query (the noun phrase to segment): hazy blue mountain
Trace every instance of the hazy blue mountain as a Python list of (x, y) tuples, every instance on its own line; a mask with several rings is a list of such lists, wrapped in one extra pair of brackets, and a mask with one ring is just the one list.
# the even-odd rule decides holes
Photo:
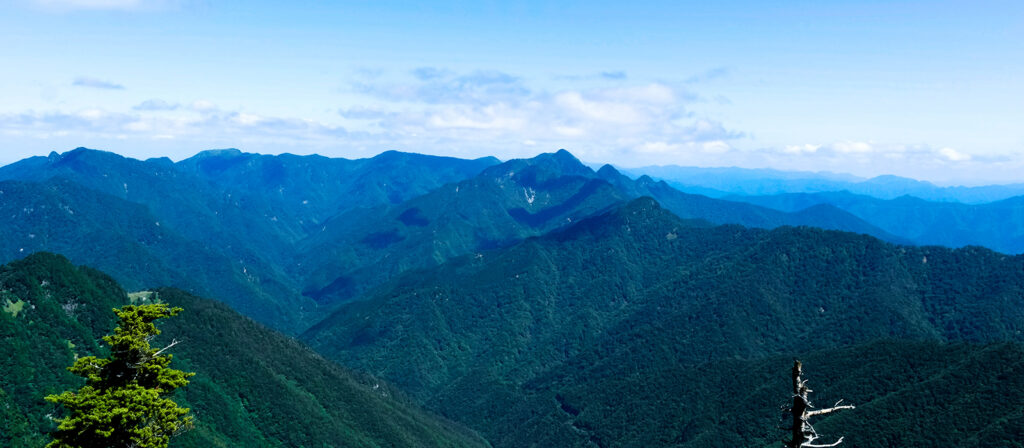
[(47, 441), (45, 434), (56, 426), (50, 418), (63, 412), (42, 399), (48, 394), (79, 387), (84, 380), (65, 371), (78, 355), (103, 355), (106, 348), (99, 339), (116, 325), (111, 308), (137, 300), (158, 300), (185, 308), (181, 314), (160, 325), (164, 333), (153, 344), (163, 345), (173, 338), (182, 342), (173, 348), (174, 366), (196, 372), (189, 385), (177, 393), (177, 399), (192, 410), (197, 427), (172, 441), (174, 447), (258, 446), (265, 447), (332, 446), (373, 447), (482, 447), (488, 444), (469, 431), (419, 409), (388, 384), (367, 375), (357, 374), (327, 361), (296, 341), (266, 328), (216, 302), (171, 289), (162, 289), (130, 299), (114, 280), (91, 268), (76, 268), (61, 256), (42, 253), (0, 267), (0, 333), (4, 342), (0, 347), (0, 445), (7, 447), (42, 447)]
[(716, 224), (739, 224), (750, 227), (771, 228), (782, 226), (809, 226), (832, 230), (839, 230), (871, 235), (884, 240), (901, 243), (910, 241), (891, 234), (847, 212), (827, 204), (779, 213), (774, 209), (766, 207), (746, 207), (736, 203), (744, 201), (720, 200), (697, 194), (684, 193), (672, 187), (664, 181), (656, 181), (645, 174), (634, 181), (616, 171), (611, 165), (605, 165), (596, 173), (600, 177), (608, 181), (633, 198), (644, 196), (653, 197), (664, 207), (678, 216), (689, 219), (703, 219)]
[[(735, 420), (715, 420), (732, 432), (722, 445), (711, 445), (701, 419), (718, 419), (719, 402), (736, 402), (735, 421), (757, 421), (753, 408), (777, 417), (778, 404), (788, 398), (786, 387), (767, 392), (758, 381), (768, 376), (719, 367), (752, 368), (767, 359), (782, 367), (778, 374), (785, 379), (785, 357), (862, 345), (880, 339), (926, 343), (919, 360), (935, 366), (925, 373), (941, 379), (945, 362), (966, 363), (977, 371), (987, 363), (964, 349), (945, 357), (946, 344), (1024, 341), (1024, 257), (1011, 257), (979, 248), (896, 247), (867, 236), (802, 227), (764, 230), (730, 226), (709, 227), (680, 220), (646, 197), (539, 238), (531, 238), (509, 248), (458, 258), (430, 269), (407, 272), (370, 293), (368, 300), (347, 304), (301, 337), (331, 359), (384, 376), (431, 408), (483, 432), (497, 446), (642, 446), (690, 442), (695, 446), (747, 446), (763, 440), (769, 428), (730, 424)], [(1003, 375), (985, 379), (985, 393), (963, 397), (957, 406), (978, 411), (999, 395), (999, 388), (1022, 380), (1012, 355), (1021, 349), (1013, 344), (995, 356), (1002, 364), (992, 367)], [(912, 390), (913, 400), (957, 392), (944, 388), (932, 390), (926, 378), (897, 376), (879, 384), (864, 376), (847, 378), (858, 383), (858, 396)], [(951, 420), (933, 419), (926, 424), (877, 429), (889, 437), (907, 437), (920, 441), (945, 428)], [(779, 397), (769, 404), (744, 402), (753, 394)], [(744, 381), (727, 389), (714, 387), (738, 377)], [(881, 365), (874, 370), (898, 376), (899, 369)], [(863, 355), (849, 354), (838, 363), (863, 361)], [(957, 446), (955, 434), (934, 439)], [(1023, 422), (1015, 421), (999, 430), (1017, 431)], [(1007, 404), (1001, 409), (1019, 412), (1020, 404)], [(702, 373), (708, 377), (696, 383), (686, 379)], [(701, 389), (679, 392), (689, 384), (701, 384)], [(707, 393), (711, 403), (698, 402)]]
[(719, 198), (731, 195), (771, 195), (787, 193), (809, 193), (846, 191), (883, 199), (893, 199), (907, 195), (932, 201), (972, 203), (986, 203), (1024, 195), (1024, 183), (1004, 185), (972, 186), (938, 186), (928, 182), (888, 175), (865, 179), (849, 175), (826, 172), (806, 172), (763, 169), (685, 167), (676, 166), (652, 166), (622, 170), (631, 176), (638, 177), (645, 174), (665, 181), (682, 191)]
[(972, 204), (932, 202), (908, 196), (887, 200), (844, 192), (833, 193), (791, 194), (764, 196), (730, 196), (731, 200), (746, 202), (783, 211), (798, 211), (825, 204), (840, 208), (886, 231), (918, 244), (957, 247), (977, 245), (1006, 253), (1024, 253), (1024, 197), (1016, 197), (986, 204)]

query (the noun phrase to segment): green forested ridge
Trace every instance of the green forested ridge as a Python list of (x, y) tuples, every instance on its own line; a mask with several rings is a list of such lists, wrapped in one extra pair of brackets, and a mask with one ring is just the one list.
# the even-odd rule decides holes
[[(463, 257), (430, 270), (407, 273), (374, 292), (369, 300), (346, 306), (302, 336), (326, 356), (388, 378), (427, 405), (484, 432), (496, 446), (553, 445), (646, 446), (643, 437), (670, 437), (697, 414), (680, 414), (674, 425), (654, 417), (662, 408), (635, 401), (621, 390), (649, 384), (651, 394), (680, 407), (700, 398), (689, 395), (674, 398), (665, 391), (690, 384), (680, 377), (725, 363), (756, 363), (814, 351), (841, 351), (880, 339), (924, 345), (906, 352), (939, 353), (929, 362), (960, 362), (941, 354), (948, 344), (1023, 340), (1024, 314), (1024, 257), (1010, 257), (981, 248), (897, 247), (866, 236), (808, 228), (785, 227), (769, 231), (732, 226), (706, 227), (679, 220), (648, 199), (641, 200), (552, 234), (507, 249)], [(1006, 381), (1018, 381), (1012, 369), (1000, 365), (1009, 377), (990, 379), (988, 395), (963, 397), (968, 409), (980, 407)], [(914, 394), (939, 394), (912, 377), (886, 379)], [(706, 391), (740, 403), (756, 381), (728, 391)], [(760, 437), (753, 428), (733, 429), (743, 446)], [(727, 381), (737, 374), (724, 370), (713, 374), (707, 381)], [(926, 425), (907, 429), (918, 436), (940, 432)], [(786, 379), (786, 363), (780, 361), (779, 378)], [(774, 392), (786, 399), (786, 387)], [(960, 440), (947, 432), (946, 442)], [(1020, 350), (1014, 341), (1006, 350)], [(945, 425), (940, 418), (928, 425)]]
[(243, 260), (228, 257), (211, 242), (197, 241), (184, 236), (150, 212), (152, 208), (89, 189), (61, 177), (42, 182), (0, 181), (0, 235), (0, 261), (14, 260), (38, 251), (51, 251), (65, 254), (75, 262), (92, 266), (110, 273), (128, 288), (136, 289), (151, 285), (175, 286), (200, 294), (212, 296), (259, 320), (277, 323), (286, 328), (293, 328), (304, 306), (304, 300), (294, 292), (289, 280), (277, 276), (261, 277), (258, 270)]
[[(153, 344), (163, 346), (172, 339), (183, 341), (173, 348), (175, 367), (198, 373), (188, 386), (175, 395), (181, 404), (191, 408), (197, 422), (194, 430), (172, 440), (172, 447), (250, 446), (307, 447), (346, 446), (375, 447), (433, 446), (487, 446), (472, 433), (418, 409), (387, 384), (366, 375), (355, 374), (329, 362), (293, 340), (265, 328), (221, 304), (172, 289), (160, 289), (151, 294), (138, 294), (136, 300), (154, 298), (186, 310), (162, 326), (163, 333)], [(90, 268), (72, 266), (63, 256), (40, 253), (0, 267), (0, 301), (26, 303), (19, 313), (0, 312), (0, 334), (5, 342), (0, 347), (0, 447), (40, 447), (48, 441), (44, 435), (56, 427), (48, 415), (59, 415), (58, 407), (42, 400), (44, 396), (80, 386), (82, 380), (66, 371), (76, 356), (106, 353), (99, 338), (115, 326), (111, 308), (127, 303), (130, 297), (109, 277)]]
[(299, 156), (288, 154), (274, 156), (244, 153), (237, 150), (203, 151), (177, 164), (178, 168), (195, 174), (239, 196), (243, 204), (275, 211), (281, 219), (303, 227), (302, 233), (317, 231), (324, 220), (348, 210), (398, 203), (429, 192), (446, 183), (472, 177), (485, 168), (500, 162), (492, 157), (470, 160), (388, 151), (371, 158), (351, 160), (318, 156)]
[(304, 242), (303, 259), (295, 265), (309, 271), (306, 293), (322, 302), (341, 302), (356, 297), (363, 291), (407, 269), (432, 266), (455, 256), (509, 245), (531, 236), (535, 236), (563, 227), (636, 197), (652, 196), (674, 213), (687, 219), (703, 219), (717, 224), (730, 223), (769, 228), (785, 225), (809, 225), (865, 233), (892, 240), (898, 239), (841, 210), (829, 207), (793, 214), (737, 202), (726, 201), (682, 193), (664, 183), (645, 178), (632, 181), (608, 166), (595, 173), (565, 150), (550, 154), (542, 154), (531, 159), (517, 159), (487, 168), (477, 176), (390, 207), (353, 211), (328, 222), (323, 231)]
[[(493, 158), (469, 160), (390, 152), (371, 159), (349, 160), (307, 156), (260, 156), (233, 151), (210, 151), (176, 164), (167, 159), (136, 160), (101, 151), (80, 148), (66, 153), (28, 159), (0, 168), (0, 180), (20, 181), (0, 201), (5, 213), (0, 230), (14, 240), (0, 243), (8, 247), (0, 255), (0, 262), (13, 260), (38, 250), (61, 252), (76, 262), (102, 267), (127, 285), (172, 285), (222, 300), (249, 316), (290, 333), (306, 328), (319, 315), (314, 302), (301, 296), (303, 266), (291, 269), (298, 241), (321, 229), (321, 224), (339, 211), (400, 201), (452, 181), (469, 177), (497, 161)], [(80, 242), (94, 240), (113, 242), (108, 247), (123, 249), (96, 253)], [(151, 240), (150, 234), (164, 237)]]

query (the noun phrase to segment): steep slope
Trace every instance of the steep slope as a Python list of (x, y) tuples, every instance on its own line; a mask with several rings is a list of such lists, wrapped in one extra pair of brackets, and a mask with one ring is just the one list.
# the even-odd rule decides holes
[(486, 169), (477, 176), (455, 184), (449, 184), (429, 193), (406, 201), (396, 206), (352, 211), (329, 221), (323, 231), (306, 242), (299, 269), (312, 273), (307, 283), (307, 294), (322, 302), (343, 302), (407, 269), (433, 266), (455, 256), (512, 244), (526, 237), (540, 234), (584, 218), (627, 199), (607, 182), (594, 178), (593, 173), (565, 150), (552, 154), (543, 154), (532, 159), (517, 159)]
[[(475, 173), (497, 161), (493, 159), (465, 160), (390, 152), (371, 159), (352, 160), (291, 156), (262, 156), (232, 151), (210, 151), (176, 164), (167, 159), (134, 160), (106, 152), (79, 148), (66, 153), (26, 159), (0, 169), (0, 179), (15, 179), (40, 185), (63, 185), (59, 191), (40, 195), (49, 198), (49, 209), (34, 206), (36, 193), (9, 195), (2, 206), (22, 220), (5, 224), (18, 235), (32, 238), (3, 253), (3, 262), (39, 250), (61, 251), (76, 261), (99, 265), (129, 285), (169, 284), (221, 300), (249, 316), (289, 333), (303, 329), (320, 317), (316, 302), (301, 295), (304, 271), (293, 266), (296, 243), (321, 227), (328, 218), (351, 207), (386, 205)], [(167, 239), (150, 242), (140, 229), (157, 226), (162, 233), (175, 235), (173, 243)], [(122, 202), (108, 210), (94, 206), (89, 196), (104, 195), (103, 203)], [(101, 253), (84, 241), (105, 241)], [(75, 209), (55, 220), (61, 206)]]
[[(909, 248), (893, 246), (866, 236), (807, 228), (785, 227), (770, 231), (727, 226), (709, 228), (689, 225), (657, 206), (652, 199), (641, 199), (542, 238), (530, 239), (511, 248), (459, 258), (433, 269), (408, 273), (375, 291), (367, 301), (347, 305), (302, 336), (320, 352), (346, 365), (356, 366), (388, 378), (430, 407), (482, 431), (499, 446), (520, 446), (528, 440), (541, 446), (618, 446), (632, 440), (625, 428), (641, 428), (657, 437), (669, 437), (679, 426), (657, 427), (643, 423), (651, 411), (614, 392), (622, 384), (652, 384), (654, 396), (673, 378), (665, 373), (728, 360), (757, 361), (775, 356), (836, 349), (884, 338), (942, 344), (953, 342), (1021, 341), (1024, 319), (1024, 257), (1009, 257), (982, 249)], [(561, 407), (560, 419), (570, 422), (583, 407), (559, 402), (556, 385), (574, 389), (577, 394), (616, 401), (601, 406), (636, 410), (602, 422), (617, 428), (612, 435), (587, 436), (602, 429), (585, 424), (561, 426), (529, 418)], [(522, 412), (507, 412), (518, 405)]]
[(246, 314), (262, 321), (292, 328), (310, 302), (294, 292), (295, 288), (279, 281), (274, 276), (266, 277), (243, 260), (229, 258), (212, 246), (186, 238), (152, 214), (147, 207), (92, 190), (65, 179), (53, 179), (42, 183), (9, 181), (0, 181), (0, 231), (5, 237), (0, 240), (0, 262), (7, 262), (38, 251), (58, 251), (67, 254), (74, 262), (95, 266), (109, 272), (129, 288), (141, 288), (156, 285), (169, 285), (218, 298)]
[[(183, 313), (162, 325), (164, 332), (156, 344), (174, 338), (184, 341), (174, 348), (176, 366), (198, 373), (178, 398), (193, 410), (197, 428), (173, 440), (172, 447), (241, 446), (292, 447), (307, 446), (403, 447), (408, 446), (456, 447), (487, 446), (479, 437), (414, 407), (393, 388), (369, 376), (354, 374), (321, 358), (307, 348), (240, 315), (224, 306), (171, 288), (133, 296), (133, 300), (160, 300), (186, 309)], [(0, 420), (0, 445), (15, 447), (41, 447), (45, 442), (44, 434), (55, 426), (47, 416), (56, 410), (41, 399), (47, 394), (79, 386), (82, 381), (65, 370), (77, 355), (104, 353), (98, 338), (114, 328), (112, 309), (131, 300), (112, 279), (90, 268), (76, 268), (61, 256), (39, 253), (0, 268), (0, 301), (5, 307), (0, 316), (0, 334), (5, 342), (0, 348), (0, 407), (6, 418)]]
[(918, 244), (958, 247), (978, 245), (1007, 253), (1024, 253), (1024, 196), (983, 204), (967, 204), (943, 202), (932, 202), (907, 196), (886, 200), (844, 192), (837, 193), (791, 194), (767, 196), (736, 196), (729, 199), (760, 205), (783, 211), (793, 211), (826, 205), (840, 208), (880, 228)]

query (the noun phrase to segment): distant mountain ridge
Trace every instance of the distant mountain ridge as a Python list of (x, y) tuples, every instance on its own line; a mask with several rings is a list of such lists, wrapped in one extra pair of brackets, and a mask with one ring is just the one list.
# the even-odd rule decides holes
[(648, 175), (665, 180), (682, 191), (720, 198), (732, 195), (756, 196), (795, 193), (848, 192), (884, 199), (893, 199), (907, 195), (938, 202), (958, 202), (976, 204), (998, 201), (1012, 197), (1024, 195), (1024, 183), (1001, 185), (940, 187), (928, 182), (891, 175), (884, 175), (866, 179), (846, 174), (823, 172), (784, 171), (764, 169), (683, 167), (679, 166), (651, 166), (621, 170), (632, 176)]
[(729, 196), (730, 200), (750, 203), (782, 211), (795, 211), (827, 205), (842, 209), (880, 228), (920, 245), (938, 245), (953, 247), (976, 245), (1011, 254), (1024, 253), (1024, 196), (983, 204), (969, 204), (942, 202), (932, 202), (909, 196), (886, 200), (844, 192), (827, 193), (798, 193), (767, 196)]

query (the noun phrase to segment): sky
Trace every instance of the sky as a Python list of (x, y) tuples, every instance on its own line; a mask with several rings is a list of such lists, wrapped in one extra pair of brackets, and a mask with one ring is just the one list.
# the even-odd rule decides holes
[(410, 1), (0, 0), (0, 164), (84, 146), (142, 159), (165, 156), (178, 161), (206, 149), (234, 147), (248, 152), (313, 154), (359, 159), (392, 150), (465, 157), (518, 158), (565, 148), (586, 162), (632, 167), (649, 165), (726, 166), (849, 173), (865, 177), (893, 174), (947, 184), (1024, 183), (1024, 1), (636, 1)]

